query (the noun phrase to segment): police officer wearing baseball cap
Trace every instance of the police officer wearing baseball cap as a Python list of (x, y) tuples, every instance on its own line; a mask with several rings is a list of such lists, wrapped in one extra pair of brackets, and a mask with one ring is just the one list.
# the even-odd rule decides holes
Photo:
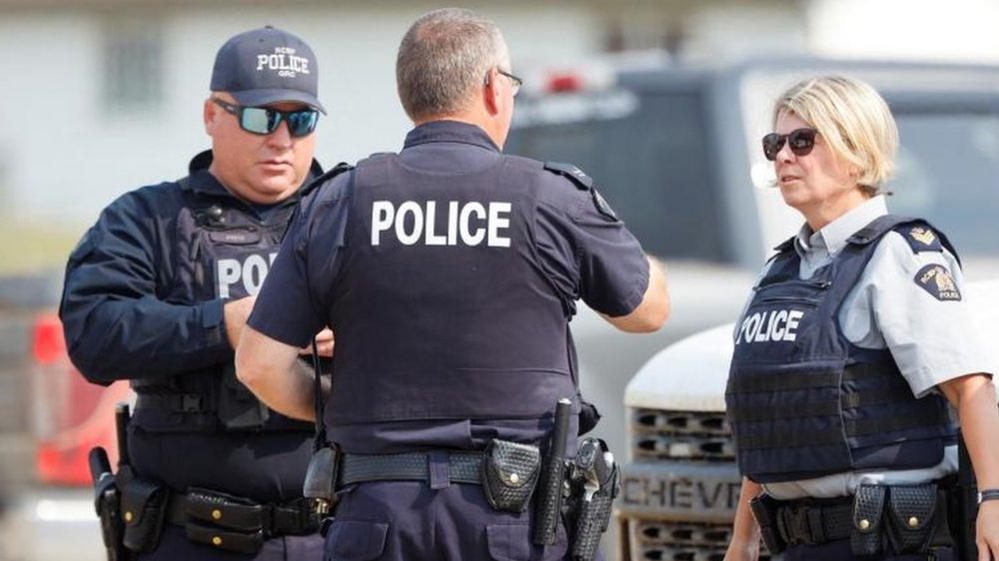
[(659, 330), (669, 313), (665, 277), (594, 188), (592, 180), (572, 165), (540, 162), (502, 154), (520, 81), (512, 72), (507, 48), (497, 25), (465, 10), (449, 9), (428, 13), (415, 22), (402, 40), (397, 59), (398, 92), (414, 124), (399, 154), (378, 154), (360, 162), (353, 170), (329, 173), (310, 194), (283, 245), (236, 352), (238, 376), (271, 407), (303, 418), (313, 413), (314, 390), (309, 378), (293, 368), (298, 350), (322, 327), (331, 327), (337, 338), (332, 388), (322, 423), (342, 453), (335, 516), (327, 532), (327, 554), (333, 559), (557, 559), (569, 553), (566, 527), (553, 518), (549, 542), (532, 533), (536, 456), (552, 435), (557, 400), (570, 398), (573, 435), (581, 403), (569, 324), (580, 298), (618, 329), (639, 332)]
[[(322, 170), (313, 158), (318, 113), (326, 111), (316, 97), (318, 69), (314, 52), (297, 36), (268, 26), (234, 36), (218, 51), (202, 116), (213, 147), (192, 158), (187, 177), (129, 191), (108, 206), (69, 257), (60, 312), (72, 361), (87, 379), (100, 385), (127, 378), (138, 395), (126, 442), (129, 461), (116, 475), (125, 545), (143, 559), (319, 559), (321, 547), (316, 520), (302, 498), (302, 484), (311, 449), (312, 423), (282, 415), (264, 406), (234, 377), (234, 349), (257, 294), (305, 188)], [(332, 333), (319, 333), (320, 353), (331, 353)]]

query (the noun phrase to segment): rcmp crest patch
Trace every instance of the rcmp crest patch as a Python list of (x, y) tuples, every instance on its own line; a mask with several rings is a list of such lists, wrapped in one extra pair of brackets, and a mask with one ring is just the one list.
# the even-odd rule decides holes
[(925, 266), (918, 271), (914, 279), (917, 285), (935, 298), (941, 301), (960, 301), (962, 297), (951, 274), (946, 267), (936, 264), (931, 264)]

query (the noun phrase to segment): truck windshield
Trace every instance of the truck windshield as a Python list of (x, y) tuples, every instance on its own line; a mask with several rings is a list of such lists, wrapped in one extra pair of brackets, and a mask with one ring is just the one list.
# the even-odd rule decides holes
[(961, 251), (962, 255), (999, 256), (999, 237), (993, 233), (999, 214), (999, 115), (976, 113), (957, 114), (896, 112), (901, 144), (897, 160), (898, 168), (895, 178), (887, 189), (895, 194), (888, 200), (893, 213), (910, 216), (925, 216), (938, 226)]
[[(600, 192), (640, 241), (647, 252), (661, 257), (724, 261), (723, 231), (715, 186), (708, 163), (710, 158), (706, 137), (702, 94), (697, 90), (677, 92), (621, 92), (614, 94), (566, 94), (518, 101), (518, 117), (506, 147), (506, 152), (540, 160), (572, 163), (593, 177)], [(630, 103), (622, 103), (618, 94), (632, 95)], [(608, 111), (599, 104), (611, 104), (616, 111)]]

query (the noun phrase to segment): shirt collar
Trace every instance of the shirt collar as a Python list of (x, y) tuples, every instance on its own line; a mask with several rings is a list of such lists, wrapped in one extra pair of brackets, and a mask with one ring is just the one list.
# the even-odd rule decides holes
[(845, 247), (849, 238), (876, 219), (888, 213), (886, 202), (883, 195), (878, 195), (857, 206), (831, 222), (817, 232), (813, 232), (807, 223), (802, 226), (796, 237), (796, 248), (800, 254), (825, 249), (829, 255), (835, 255)]
[(440, 142), (450, 142), (470, 144), (496, 152), (501, 151), (481, 127), (468, 123), (448, 120), (439, 120), (427, 122), (417, 126), (407, 134), (404, 145), (404, 149), (422, 144)]

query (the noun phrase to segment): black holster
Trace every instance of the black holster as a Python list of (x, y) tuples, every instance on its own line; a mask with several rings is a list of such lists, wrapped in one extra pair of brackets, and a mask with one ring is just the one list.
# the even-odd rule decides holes
[(780, 535), (778, 517), (777, 513), (780, 502), (764, 493), (749, 501), (750, 509), (761, 530), (761, 536), (765, 546), (770, 553), (776, 555), (786, 550), (787, 544)]
[(603, 535), (608, 529), (611, 517), (613, 501), (620, 491), (620, 476), (617, 466), (615, 465), (610, 479), (602, 483), (598, 491), (588, 500), (584, 499), (578, 503), (580, 507), (572, 536), (571, 559), (575, 561), (590, 561), (594, 559)]
[(101, 527), (102, 538), (109, 561), (127, 561), (132, 557), (123, 544), (124, 523), (120, 508), (121, 500), (117, 482), (114, 476), (108, 473), (95, 484), (95, 507)]
[(580, 442), (575, 460), (568, 463), (565, 479), (565, 491), (562, 506), (562, 515), (567, 527), (570, 543), (570, 558), (574, 561), (590, 561), (594, 559), (603, 535), (609, 527), (613, 501), (620, 491), (620, 475), (617, 464), (605, 461), (605, 455), (608, 451), (606, 443), (600, 439), (588, 437)]
[(162, 484), (139, 478), (132, 478), (123, 484), (121, 491), (121, 509), (124, 522), (123, 544), (131, 551), (144, 553), (152, 551), (158, 546), (165, 521), (169, 492)]

